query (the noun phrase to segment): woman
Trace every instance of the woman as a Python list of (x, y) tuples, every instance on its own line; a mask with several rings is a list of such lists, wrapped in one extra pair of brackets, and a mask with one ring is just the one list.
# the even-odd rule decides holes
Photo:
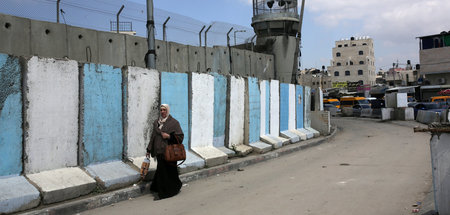
[(155, 200), (171, 197), (179, 193), (182, 184), (179, 177), (177, 166), (177, 162), (169, 162), (165, 160), (164, 155), (166, 146), (170, 143), (182, 142), (184, 135), (179, 123), (179, 122), (170, 115), (170, 110), (169, 105), (163, 103), (160, 107), (160, 117), (153, 124), (153, 129), (150, 141), (147, 148), (147, 156), (156, 157), (157, 161), (157, 168), (151, 185), (150, 190), (156, 193)]

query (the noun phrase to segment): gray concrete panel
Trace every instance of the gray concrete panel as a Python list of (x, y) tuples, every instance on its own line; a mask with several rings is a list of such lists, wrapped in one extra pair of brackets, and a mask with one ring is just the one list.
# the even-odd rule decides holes
[(220, 74), (224, 75), (228, 75), (231, 73), (230, 60), (229, 51), (228, 47), (216, 46), (214, 48), (215, 52), (214, 57), (214, 61), (217, 62), (214, 66), (219, 66), (216, 68), (212, 70), (215, 71), (215, 70)]
[(215, 52), (214, 48), (207, 47), (206, 50), (205, 59), (206, 57), (206, 64), (205, 66), (206, 72), (215, 72), (219, 73), (217, 71), (213, 71), (213, 68), (217, 68), (218, 67), (214, 65), (217, 63), (214, 59), (215, 59), (214, 56)]
[(245, 58), (245, 51), (240, 49), (232, 48), (231, 47), (232, 63), (232, 73), (233, 75), (244, 76), (246, 75), (246, 70), (245, 72), (246, 67)]
[(156, 60), (156, 69), (159, 71), (163, 71), (170, 72), (169, 69), (169, 60), (170, 58), (168, 54), (168, 43), (160, 40), (155, 40)]
[(31, 55), (43, 57), (56, 58), (61, 58), (68, 57), (68, 46), (66, 37), (67, 37), (67, 25), (41, 21), (31, 20)]
[(203, 47), (193, 46), (188, 46), (188, 50), (189, 72), (203, 73), (206, 72), (205, 65), (206, 61), (205, 60), (205, 50)]
[(261, 54), (261, 56), (262, 60), (258, 60), (258, 65), (259, 63), (261, 67), (262, 65), (262, 70), (258, 72), (262, 72), (262, 76), (261, 78), (266, 80), (275, 79), (275, 75), (274, 70), (275, 72), (274, 63), (274, 59), (273, 55), (263, 54)]
[(81, 62), (86, 62), (99, 63), (98, 56), (97, 33), (98, 32), (93, 30), (71, 26), (67, 26), (68, 54), (69, 59), (72, 59)]
[(144, 68), (146, 67), (145, 60), (145, 56), (148, 50), (147, 40), (146, 38), (129, 35), (125, 35), (126, 49), (126, 65), (131, 66), (143, 67)]
[(170, 53), (170, 71), (173, 72), (188, 72), (189, 68), (188, 67), (188, 47), (185, 45), (180, 44), (172, 42), (169, 43)]
[(121, 34), (106, 32), (98, 32), (98, 42), (97, 40), (98, 45), (99, 61), (102, 64), (110, 65), (118, 67), (121, 67), (126, 64), (126, 60), (125, 53), (126, 55), (125, 46), (125, 35)]
[(18, 56), (30, 56), (30, 20), (22, 18), (0, 14), (0, 33), (1, 37), (0, 44), (0, 53), (4, 53), (13, 55)]
[(245, 63), (246, 61), (245, 71), (246, 71), (245, 75), (251, 77), (256, 77), (257, 59), (256, 53), (255, 53), (251, 51), (247, 51), (246, 49), (245, 54)]

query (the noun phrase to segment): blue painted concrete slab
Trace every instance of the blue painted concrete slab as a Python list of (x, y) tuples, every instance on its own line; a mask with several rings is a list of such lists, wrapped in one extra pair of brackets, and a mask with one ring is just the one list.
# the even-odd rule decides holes
[(20, 211), (32, 208), (38, 206), (40, 202), (40, 194), (38, 190), (32, 185), (22, 176), (13, 176), (15, 177), (0, 178), (0, 214), (9, 213)]
[(0, 176), (17, 175), (21, 173), (22, 169), (22, 105), (21, 82), (21, 69), (18, 58), (12, 57), (4, 54), (0, 54)]
[(260, 92), (257, 78), (253, 78), (249, 77), (248, 79), (248, 83), (249, 105), (249, 143), (251, 143), (258, 142), (260, 138), (260, 128), (261, 124), (260, 123), (261, 117), (260, 96)]
[(214, 135), (213, 146), (218, 147), (224, 147), (225, 136), (226, 114), (226, 110), (227, 88), (227, 78), (224, 76), (217, 73), (213, 73), (214, 79)]
[(123, 143), (122, 106), (122, 72), (120, 68), (113, 68), (112, 66), (91, 64), (85, 64), (84, 69), (84, 82), (83, 86), (84, 90), (83, 141), (84, 145), (83, 154), (83, 162), (85, 166), (90, 164), (122, 159)]
[(280, 86), (280, 131), (286, 131), (290, 128), (288, 128), (289, 124), (289, 84), (283, 83), (281, 83)]
[(304, 126), (304, 105), (303, 90), (303, 86), (299, 85), (296, 85), (296, 125), (297, 129), (303, 128)]

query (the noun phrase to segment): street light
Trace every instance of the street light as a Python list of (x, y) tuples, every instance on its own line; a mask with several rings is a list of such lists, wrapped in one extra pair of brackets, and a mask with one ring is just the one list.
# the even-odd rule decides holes
[(234, 41), (236, 47), (236, 33), (239, 32), (246, 32), (246, 30), (237, 30), (235, 31), (234, 32)]

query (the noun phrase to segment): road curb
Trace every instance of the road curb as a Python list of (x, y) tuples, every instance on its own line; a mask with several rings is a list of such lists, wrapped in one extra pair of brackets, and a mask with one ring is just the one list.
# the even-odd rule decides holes
[[(57, 214), (73, 214), (109, 205), (119, 202), (142, 196), (150, 193), (149, 189), (151, 182), (140, 182), (129, 187), (113, 191), (107, 193), (93, 194), (77, 199), (51, 205), (44, 206), (20, 213), (16, 213), (25, 215), (46, 214), (50, 215)], [(228, 163), (187, 173), (180, 175), (180, 180), (185, 183), (213, 176), (242, 168), (248, 166), (270, 160), (302, 150), (319, 145), (329, 140), (334, 137), (338, 130), (337, 126), (333, 126), (332, 133), (329, 135), (298, 142), (298, 143), (287, 145), (264, 154), (255, 154), (244, 157), (232, 158)]]

